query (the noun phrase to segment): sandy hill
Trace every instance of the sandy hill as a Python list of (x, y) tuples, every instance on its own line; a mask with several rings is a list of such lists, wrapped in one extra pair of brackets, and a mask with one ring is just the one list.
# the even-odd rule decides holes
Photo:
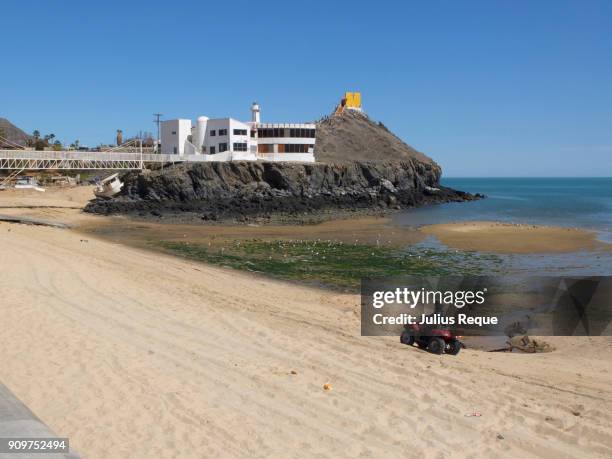
[(30, 136), (22, 130), (14, 125), (8, 120), (4, 118), (0, 118), (0, 135), (12, 142), (22, 145), (26, 145), (26, 140), (30, 138)]
[(415, 159), (422, 162), (436, 164), (432, 159), (411, 147), (391, 132), (381, 123), (374, 122), (364, 113), (346, 109), (344, 113), (324, 118), (317, 123), (317, 135), (315, 153), (317, 161), (335, 163), (352, 161), (371, 162), (382, 162)]

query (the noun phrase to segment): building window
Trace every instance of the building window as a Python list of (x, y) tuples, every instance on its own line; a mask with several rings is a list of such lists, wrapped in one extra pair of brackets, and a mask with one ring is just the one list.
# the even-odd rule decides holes
[[(279, 133), (278, 129), (266, 128), (264, 129), (259, 129), (258, 131), (259, 133), (259, 137), (267, 138), (272, 137), (277, 137)], [(277, 135), (275, 135), (275, 130), (276, 132)]]
[(310, 146), (309, 145), (301, 144), (285, 144), (284, 147), (285, 153), (308, 153), (309, 148)]
[(226, 136), (227, 134), (227, 129), (219, 129), (219, 136)]
[(246, 152), (247, 150), (247, 143), (233, 143), (233, 150), (236, 151)]
[(242, 135), (246, 136), (247, 134), (247, 130), (245, 129), (234, 129), (233, 132), (234, 135)]
[(227, 143), (219, 143), (219, 153), (227, 151)]
[(257, 149), (258, 153), (272, 153), (273, 151), (273, 145), (269, 144), (258, 144)]
[(289, 131), (289, 137), (296, 138), (315, 138), (315, 129), (295, 128), (290, 128)]
[(283, 128), (274, 128), (270, 129), (267, 129), (268, 133), (267, 133), (269, 137), (285, 137), (285, 129)]
[(216, 136), (216, 130), (211, 130), (210, 132), (210, 136)]
[(210, 154), (215, 154), (215, 148), (216, 147), (212, 146), (210, 148)]
[(251, 130), (250, 134), (251, 138), (254, 138), (255, 136), (256, 131), (255, 130)]
[(172, 135), (176, 135), (176, 131), (172, 131)]

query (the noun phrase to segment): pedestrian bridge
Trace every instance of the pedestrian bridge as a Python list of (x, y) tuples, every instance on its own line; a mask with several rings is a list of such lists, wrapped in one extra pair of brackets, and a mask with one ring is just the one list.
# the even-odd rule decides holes
[(90, 151), (45, 151), (23, 150), (0, 150), (0, 170), (46, 170), (63, 169), (84, 170), (88, 169), (109, 170), (119, 170), (142, 169), (150, 165), (179, 162), (183, 161), (176, 155), (147, 154), (139, 153)]
[(32, 170), (126, 170), (143, 169), (150, 166), (186, 162), (204, 162), (251, 161), (255, 160), (270, 161), (315, 162), (313, 153), (303, 154), (296, 153), (278, 154), (279, 153), (249, 155), (242, 152), (225, 152), (213, 155), (199, 154), (188, 155), (158, 154), (134, 152), (106, 151), (46, 151), (24, 150), (0, 150), (0, 170), (11, 170), (15, 171)]

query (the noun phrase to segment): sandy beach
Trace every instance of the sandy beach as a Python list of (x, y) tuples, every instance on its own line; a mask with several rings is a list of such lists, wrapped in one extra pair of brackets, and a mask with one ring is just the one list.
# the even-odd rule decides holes
[(59, 435), (70, 437), (71, 445), (86, 458), (317, 457), (610, 457), (612, 453), (612, 338), (547, 338), (556, 351), (538, 355), (494, 354), (465, 349), (458, 357), (438, 356), (400, 345), (397, 338), (364, 338), (359, 335), (359, 296), (294, 285), (122, 245), (80, 233), (77, 227), (105, 221), (102, 217), (83, 215), (78, 209), (89, 196), (87, 189), (36, 194), (0, 192), (0, 213), (45, 218), (72, 224), (75, 230), (0, 223), (1, 296), (0, 379)]

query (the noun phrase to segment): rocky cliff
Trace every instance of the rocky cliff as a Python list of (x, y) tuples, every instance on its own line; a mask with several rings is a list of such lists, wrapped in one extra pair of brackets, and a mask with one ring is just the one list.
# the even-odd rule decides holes
[(129, 173), (121, 177), (125, 184), (121, 194), (110, 200), (99, 199), (91, 201), (85, 211), (106, 214), (116, 213), (197, 218), (205, 220), (267, 218), (280, 216), (295, 217), (324, 212), (365, 211), (411, 207), (425, 204), (476, 199), (473, 195), (439, 186), (441, 168), (431, 159), (407, 145), (387, 130), (382, 124), (374, 122), (361, 113), (346, 112), (342, 115), (323, 119), (318, 123), (315, 153), (318, 163), (229, 162), (191, 163), (167, 167), (162, 171), (149, 171)]
[(277, 216), (295, 217), (316, 211), (349, 211), (409, 207), (432, 203), (473, 199), (471, 195), (445, 188), (438, 188), (440, 168), (414, 161), (402, 161), (389, 163), (306, 164), (260, 162), (203, 163), (176, 166), (162, 171), (146, 171), (142, 173), (129, 173), (123, 177), (125, 185), (121, 195), (110, 200), (97, 199), (88, 204), (85, 211), (106, 214), (115, 213), (200, 218), (204, 220), (266, 218)]

